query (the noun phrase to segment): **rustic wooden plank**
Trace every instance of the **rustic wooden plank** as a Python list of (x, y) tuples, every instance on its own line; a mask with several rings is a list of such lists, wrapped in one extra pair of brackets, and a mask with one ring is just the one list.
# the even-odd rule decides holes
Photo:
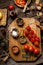
[(0, 20), (0, 26), (5, 26), (6, 25), (7, 13), (7, 9), (0, 9), (0, 13), (1, 12), (3, 16), (2, 20)]

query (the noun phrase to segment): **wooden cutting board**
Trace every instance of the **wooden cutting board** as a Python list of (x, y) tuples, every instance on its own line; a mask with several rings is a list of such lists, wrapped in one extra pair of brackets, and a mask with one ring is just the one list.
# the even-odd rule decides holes
[[(11, 35), (9, 31), (9, 53), (12, 58), (16, 61), (36, 61), (37, 58), (38, 60), (38, 58), (41, 54), (41, 42), (40, 40), (39, 47), (40, 53), (39, 54), (36, 58), (34, 55), (34, 54), (28, 56), (28, 58), (23, 57), (23, 54), (25, 57), (26, 53), (24, 52), (23, 51), (23, 45), (22, 45), (17, 41), (19, 40), (15, 40)], [(40, 32), (40, 28), (37, 27), (36, 24), (40, 25), (39, 21), (35, 20), (37, 19), (31, 18), (22, 18), (24, 21), (24, 26), (22, 27), (18, 27), (16, 22), (17, 18), (13, 21), (11, 21), (13, 22), (9, 25), (8, 30), (11, 30), (12, 27), (16, 27), (19, 31), (20, 32), (20, 36), (24, 35), (24, 32), (23, 32), (25, 28), (25, 27), (29, 25), (32, 29), (33, 31), (34, 29), (34, 31), (41, 40)], [(13, 46), (18, 46), (20, 50), (20, 53), (18, 55), (14, 55), (12, 49)], [(31, 45), (35, 47), (29, 40), (27, 44), (30, 45)], [(27, 38), (27, 40), (28, 40), (28, 39)]]
[(0, 26), (5, 26), (6, 25), (7, 15), (7, 9), (0, 9), (0, 13), (1, 12), (3, 16), (2, 20), (0, 20)]

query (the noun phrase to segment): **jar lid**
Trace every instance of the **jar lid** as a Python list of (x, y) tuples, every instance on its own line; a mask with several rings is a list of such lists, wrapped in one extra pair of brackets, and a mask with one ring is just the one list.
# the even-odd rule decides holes
[(16, 21), (18, 26), (20, 26), (20, 27), (24, 25), (24, 22), (22, 18), (18, 18), (17, 21)]
[(25, 44), (27, 41), (25, 37), (26, 36), (21, 36), (19, 39), (19, 40), (21, 44)]

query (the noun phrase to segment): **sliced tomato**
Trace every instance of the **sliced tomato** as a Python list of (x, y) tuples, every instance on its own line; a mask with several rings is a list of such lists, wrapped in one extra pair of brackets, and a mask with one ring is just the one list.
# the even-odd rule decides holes
[(22, 2), (21, 1), (20, 5), (23, 6), (26, 4)]
[(26, 2), (26, 0), (22, 0), (23, 3), (23, 1)]
[(20, 0), (16, 0), (16, 3), (20, 3)]
[(25, 6), (26, 2), (20, 2), (21, 6), (23, 3)]
[(23, 6), (24, 5), (26, 4), (26, 1), (24, 0), (16, 0), (16, 3)]

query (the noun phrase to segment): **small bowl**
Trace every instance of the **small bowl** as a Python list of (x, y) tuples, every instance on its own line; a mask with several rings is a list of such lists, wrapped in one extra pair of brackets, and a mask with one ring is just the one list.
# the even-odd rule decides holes
[(16, 12), (14, 11), (10, 11), (10, 17), (13, 19), (15, 19), (17, 16)]
[(14, 27), (15, 28), (12, 28), (10, 32), (11, 32), (11, 34), (14, 38), (18, 38), (19, 34), (19, 33), (18, 29)]
[(27, 41), (25, 37), (26, 36), (20, 36), (19, 41), (23, 46), (24, 43), (25, 45)]
[(18, 18), (17, 21), (16, 21), (18, 26), (22, 27), (24, 24), (24, 22), (22, 18)]
[(13, 45), (12, 50), (15, 55), (18, 55), (20, 51), (19, 48), (20, 47), (14, 46)]

